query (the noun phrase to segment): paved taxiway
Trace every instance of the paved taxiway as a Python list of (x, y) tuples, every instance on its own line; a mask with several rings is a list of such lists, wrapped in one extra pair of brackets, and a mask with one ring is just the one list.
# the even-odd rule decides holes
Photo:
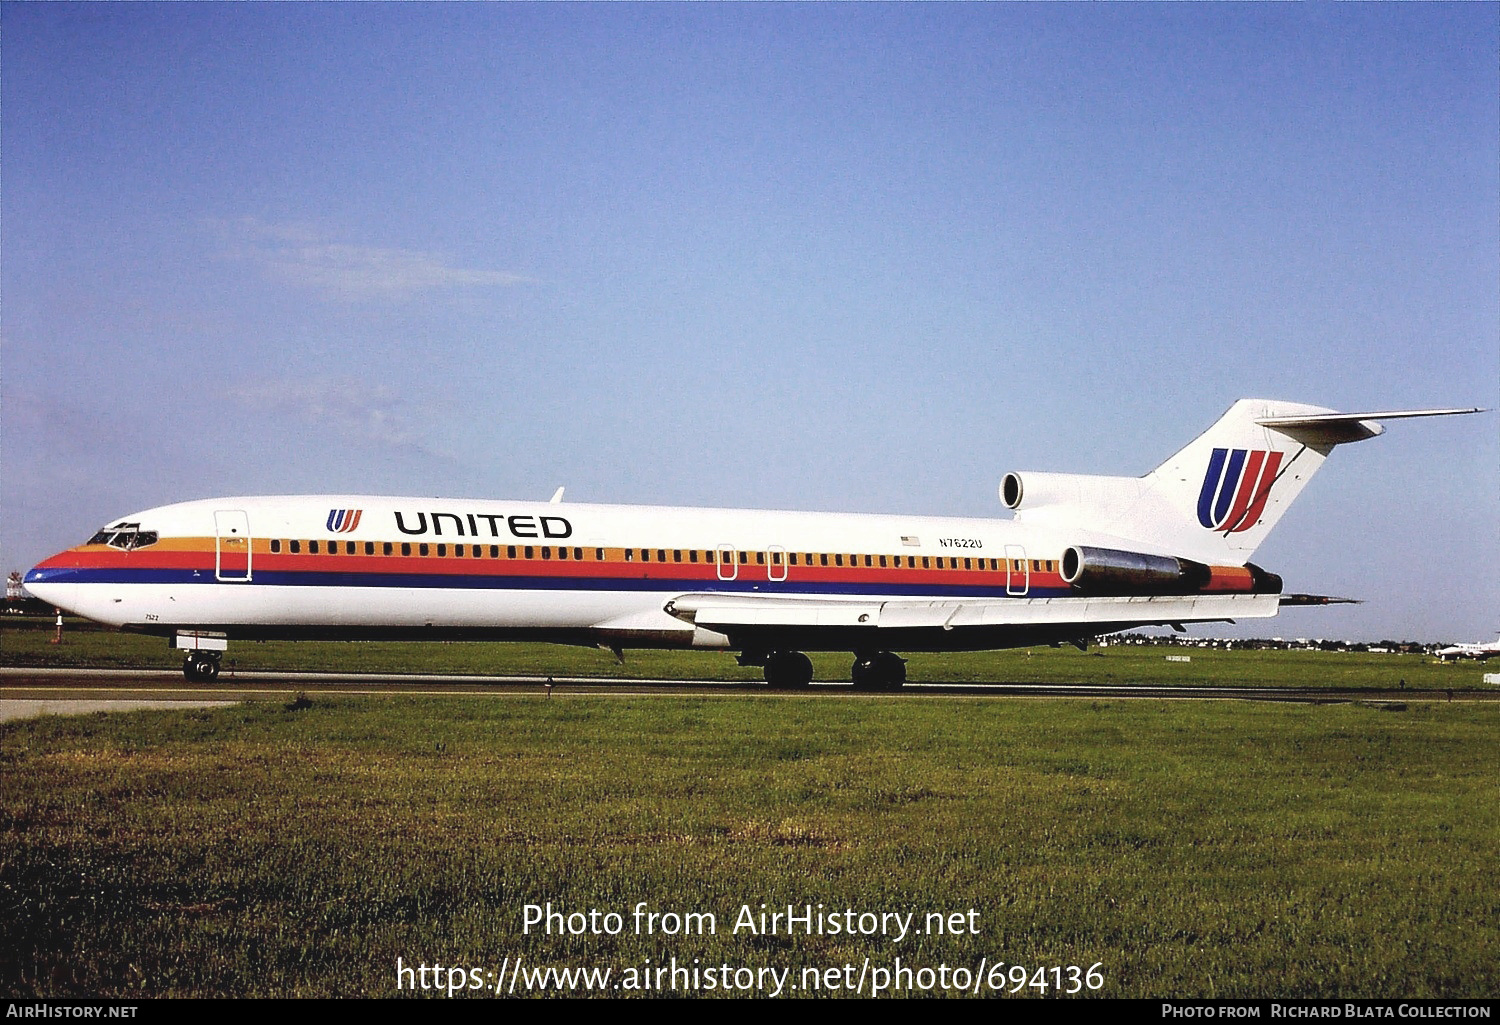
[(51, 715), (77, 715), (102, 712), (150, 709), (214, 708), (238, 704), (236, 700), (131, 700), (109, 699), (86, 700), (66, 699), (57, 700), (0, 698), (0, 721), (41, 717)]
[(0, 701), (83, 701), (195, 703), (285, 699), (300, 693), (360, 695), (401, 694), (424, 696), (481, 695), (594, 695), (603, 696), (678, 695), (833, 695), (894, 697), (943, 695), (973, 697), (1037, 697), (1267, 700), (1297, 702), (1487, 701), (1500, 699), (1500, 687), (1494, 691), (1390, 690), (1314, 688), (1182, 687), (1114, 685), (1045, 685), (1002, 682), (924, 684), (911, 682), (898, 694), (865, 695), (844, 682), (816, 683), (803, 692), (773, 691), (759, 683), (552, 677), (527, 676), (499, 677), (422, 675), (249, 672), (222, 675), (214, 684), (185, 681), (178, 672), (163, 670), (100, 670), (0, 668)]

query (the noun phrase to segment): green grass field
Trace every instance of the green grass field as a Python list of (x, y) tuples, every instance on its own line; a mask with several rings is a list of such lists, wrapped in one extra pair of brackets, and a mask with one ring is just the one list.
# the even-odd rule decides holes
[[(7, 996), (152, 995), (395, 996), (397, 961), (499, 970), (506, 957), (532, 964), (625, 969), (668, 962), (793, 969), (894, 966), (1099, 966), (1103, 996), (1492, 997), (1500, 983), (1500, 801), (1496, 801), (1498, 706), (1420, 702), (1399, 713), (1355, 705), (742, 695), (669, 698), (496, 696), (314, 699), (302, 708), (274, 701), (203, 712), (146, 712), (35, 720), (0, 726), (0, 984)], [(977, 911), (978, 935), (870, 937), (733, 934), (737, 909), (762, 903), (879, 912)], [(619, 936), (522, 935), (523, 905), (549, 902), (565, 912), (622, 912)], [(636, 936), (628, 912), (642, 900), (653, 910), (716, 914), (716, 935)]]
[[(1362, 689), (1388, 689), (1445, 690), (1494, 689), (1481, 681), (1485, 670), (1474, 663), (1440, 664), (1431, 656), (1293, 651), (1223, 651), (1118, 645), (1081, 652), (1071, 647), (990, 652), (911, 655), (908, 670), (911, 681), (940, 683), (983, 682), (1241, 686), (1307, 686)], [(224, 663), (238, 671), (400, 672), (486, 675), (595, 676), (608, 679), (668, 678), (698, 680), (761, 681), (758, 668), (737, 666), (733, 655), (711, 652), (628, 651), (623, 666), (607, 651), (547, 644), (488, 643), (280, 642), (233, 642)], [(99, 630), (67, 629), (62, 645), (51, 644), (51, 629), (0, 629), (0, 665), (177, 669), (183, 657), (163, 639)], [(813, 654), (817, 680), (849, 680), (850, 655)], [(1191, 663), (1166, 662), (1167, 654), (1190, 654)]]

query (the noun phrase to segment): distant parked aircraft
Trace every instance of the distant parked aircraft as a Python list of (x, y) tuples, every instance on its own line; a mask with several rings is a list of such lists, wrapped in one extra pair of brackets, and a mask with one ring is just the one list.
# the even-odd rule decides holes
[(1472, 659), (1483, 661), (1496, 656), (1500, 656), (1500, 638), (1493, 642), (1487, 643), (1459, 644), (1443, 648), (1436, 653), (1441, 662), (1451, 659)]

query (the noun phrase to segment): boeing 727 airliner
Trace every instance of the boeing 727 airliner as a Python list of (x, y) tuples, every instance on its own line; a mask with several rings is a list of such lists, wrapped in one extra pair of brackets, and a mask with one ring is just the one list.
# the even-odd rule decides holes
[(1005, 475), (999, 497), (1016, 515), (1008, 520), (350, 496), (224, 498), (168, 505), (127, 516), (29, 571), (24, 584), (34, 595), (63, 609), (125, 630), (164, 635), (184, 651), (187, 678), (213, 680), (230, 639), (529, 639), (612, 647), (706, 648), (738, 652), (742, 664), (763, 666), (768, 684), (805, 687), (814, 675), (806, 651), (852, 651), (854, 685), (868, 690), (900, 687), (906, 663), (894, 652), (980, 650), (1087, 640), (1133, 627), (1273, 617), (1286, 600), (1280, 578), (1247, 561), (1335, 446), (1382, 434), (1378, 420), (1478, 412), (1474, 408), (1342, 413), (1307, 405), (1248, 399), (1237, 402), (1212, 428), (1149, 474), (1139, 478), (1024, 472)]

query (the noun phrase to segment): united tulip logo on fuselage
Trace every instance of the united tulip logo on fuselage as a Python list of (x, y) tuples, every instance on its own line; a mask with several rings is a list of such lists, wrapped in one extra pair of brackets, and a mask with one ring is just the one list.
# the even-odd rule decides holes
[(358, 527), (363, 510), (355, 509), (332, 509), (329, 514), (327, 522), (327, 529), (334, 533), (351, 533)]
[(1282, 458), (1282, 453), (1275, 451), (1215, 448), (1208, 465), (1198, 503), (1198, 519), (1202, 526), (1228, 534), (1246, 530), (1259, 521)]

